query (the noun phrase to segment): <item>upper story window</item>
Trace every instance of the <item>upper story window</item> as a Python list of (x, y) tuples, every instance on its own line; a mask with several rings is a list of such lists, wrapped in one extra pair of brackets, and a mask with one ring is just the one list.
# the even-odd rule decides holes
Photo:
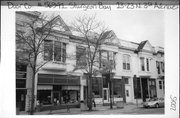
[(130, 70), (130, 56), (128, 55), (123, 55), (123, 69), (126, 70)]
[(159, 89), (162, 89), (162, 81), (159, 81)]
[(149, 72), (150, 70), (150, 58), (140, 57), (140, 63), (141, 71), (144, 71)]
[(106, 65), (111, 65), (111, 68), (115, 69), (115, 57), (116, 53), (115, 52), (102, 50), (100, 53), (100, 67), (106, 67)]
[(160, 62), (156, 61), (157, 71), (159, 75), (160, 73)]
[(157, 70), (158, 74), (164, 73), (164, 62), (156, 61)]
[(109, 52), (109, 61), (113, 69), (117, 68), (114, 66), (116, 65), (115, 62), (115, 57), (116, 53), (114, 52)]
[(44, 43), (44, 60), (47, 61), (58, 61), (65, 62), (66, 60), (66, 43), (58, 42), (60, 41), (45, 40)]
[(161, 62), (161, 70), (164, 74), (164, 62)]
[(145, 68), (144, 57), (140, 57), (141, 69), (141, 71), (145, 71)]
[(87, 65), (86, 60), (86, 48), (81, 46), (77, 46), (76, 49), (76, 65), (79, 66), (86, 66)]
[(149, 60), (150, 59), (146, 58), (146, 65), (147, 69), (146, 67), (147, 71), (149, 71)]

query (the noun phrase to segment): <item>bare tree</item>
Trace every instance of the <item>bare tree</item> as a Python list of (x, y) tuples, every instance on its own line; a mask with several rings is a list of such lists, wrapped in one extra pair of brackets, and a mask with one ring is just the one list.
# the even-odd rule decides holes
[(42, 15), (38, 17), (32, 17), (34, 18), (29, 17), (28, 20), (26, 19), (19, 21), (16, 22), (16, 62), (21, 62), (25, 63), (31, 68), (32, 72), (32, 81), (31, 86), (32, 86), (31, 90), (30, 105), (30, 114), (33, 115), (34, 111), (34, 107), (35, 97), (34, 93), (35, 85), (35, 76), (41, 67), (43, 67), (49, 61), (39, 60), (39, 57), (42, 57), (43, 47), (44, 40), (51, 36), (51, 32), (55, 24), (54, 24), (50, 22), (52, 20), (44, 20), (44, 19), (48, 18), (43, 15)]
[(105, 27), (103, 23), (96, 20), (96, 15), (89, 17), (85, 15), (83, 16), (77, 17), (73, 23), (72, 22), (72, 26), (75, 32), (81, 37), (82, 37), (82, 44), (85, 45), (85, 48), (81, 50), (83, 51), (78, 51), (77, 55), (77, 60), (80, 64), (80, 66), (77, 64), (75, 67), (75, 69), (81, 69), (85, 70), (88, 76), (88, 106), (89, 110), (92, 110), (92, 76), (95, 75), (93, 76), (97, 75), (98, 72), (100, 72), (100, 63), (99, 54), (101, 50), (101, 45), (105, 44), (106, 41), (114, 37), (111, 35), (111, 31), (108, 31), (106, 27)]

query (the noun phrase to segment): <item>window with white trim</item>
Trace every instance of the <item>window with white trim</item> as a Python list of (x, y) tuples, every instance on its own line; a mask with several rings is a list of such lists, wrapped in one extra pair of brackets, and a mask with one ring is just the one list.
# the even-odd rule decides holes
[(128, 55), (123, 55), (123, 70), (130, 70), (130, 56)]
[(44, 60), (47, 61), (56, 61), (65, 62), (66, 60), (66, 43), (63, 43), (59, 41), (47, 40), (45, 40), (44, 43)]
[(156, 61), (157, 71), (159, 75), (160, 73), (160, 62), (158, 61)]
[(141, 69), (141, 71), (145, 71), (145, 68), (144, 57), (140, 57)]
[(86, 56), (87, 52), (86, 54), (86, 48), (81, 46), (76, 46), (76, 65), (79, 66), (87, 66), (87, 64), (86, 60), (87, 60)]
[(101, 50), (100, 53), (100, 59), (101, 63), (100, 61), (100, 67), (106, 67), (109, 62), (110, 64), (112, 69), (115, 69), (115, 64), (116, 66), (115, 61), (116, 52), (109, 51), (103, 50)]
[(146, 58), (146, 68), (148, 72), (149, 70), (149, 60), (150, 59)]
[(161, 70), (164, 74), (164, 62), (161, 62)]
[(159, 89), (162, 89), (162, 81), (159, 81)]

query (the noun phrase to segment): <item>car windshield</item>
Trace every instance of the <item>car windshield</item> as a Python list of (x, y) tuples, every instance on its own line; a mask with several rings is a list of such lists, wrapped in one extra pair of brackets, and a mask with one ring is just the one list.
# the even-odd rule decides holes
[(158, 100), (158, 98), (152, 98), (148, 101), (154, 101)]

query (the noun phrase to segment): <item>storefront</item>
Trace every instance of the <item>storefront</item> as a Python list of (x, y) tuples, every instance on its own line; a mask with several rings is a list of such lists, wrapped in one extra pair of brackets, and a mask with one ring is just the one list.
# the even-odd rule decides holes
[(37, 93), (37, 101), (39, 101), (39, 103), (45, 105), (49, 105), (54, 103), (55, 104), (65, 104), (66, 99), (67, 100), (66, 96), (68, 96), (68, 102), (73, 103), (78, 103), (80, 100), (80, 77), (78, 76), (70, 76), (64, 75), (46, 74), (38, 74), (38, 78)]
[(153, 97), (157, 97), (156, 87), (156, 83), (155, 79), (154, 79), (147, 77), (139, 77), (141, 78), (136, 78), (136, 80), (134, 80), (134, 91), (135, 99), (142, 99), (142, 101), (146, 101), (148, 99)]
[(111, 95), (113, 102), (119, 101), (122, 97), (123, 99), (124, 94), (123, 83), (122, 79), (118, 79), (112, 78), (111, 82), (109, 81), (107, 77), (103, 76), (105, 77), (100, 78), (102, 77), (93, 77), (92, 80), (92, 90), (95, 94), (95, 100), (96, 102), (101, 104), (101, 103), (103, 104), (110, 103), (110, 82), (111, 84)]
[(154, 79), (149, 79), (149, 92), (150, 98), (157, 97), (156, 84), (156, 80)]

